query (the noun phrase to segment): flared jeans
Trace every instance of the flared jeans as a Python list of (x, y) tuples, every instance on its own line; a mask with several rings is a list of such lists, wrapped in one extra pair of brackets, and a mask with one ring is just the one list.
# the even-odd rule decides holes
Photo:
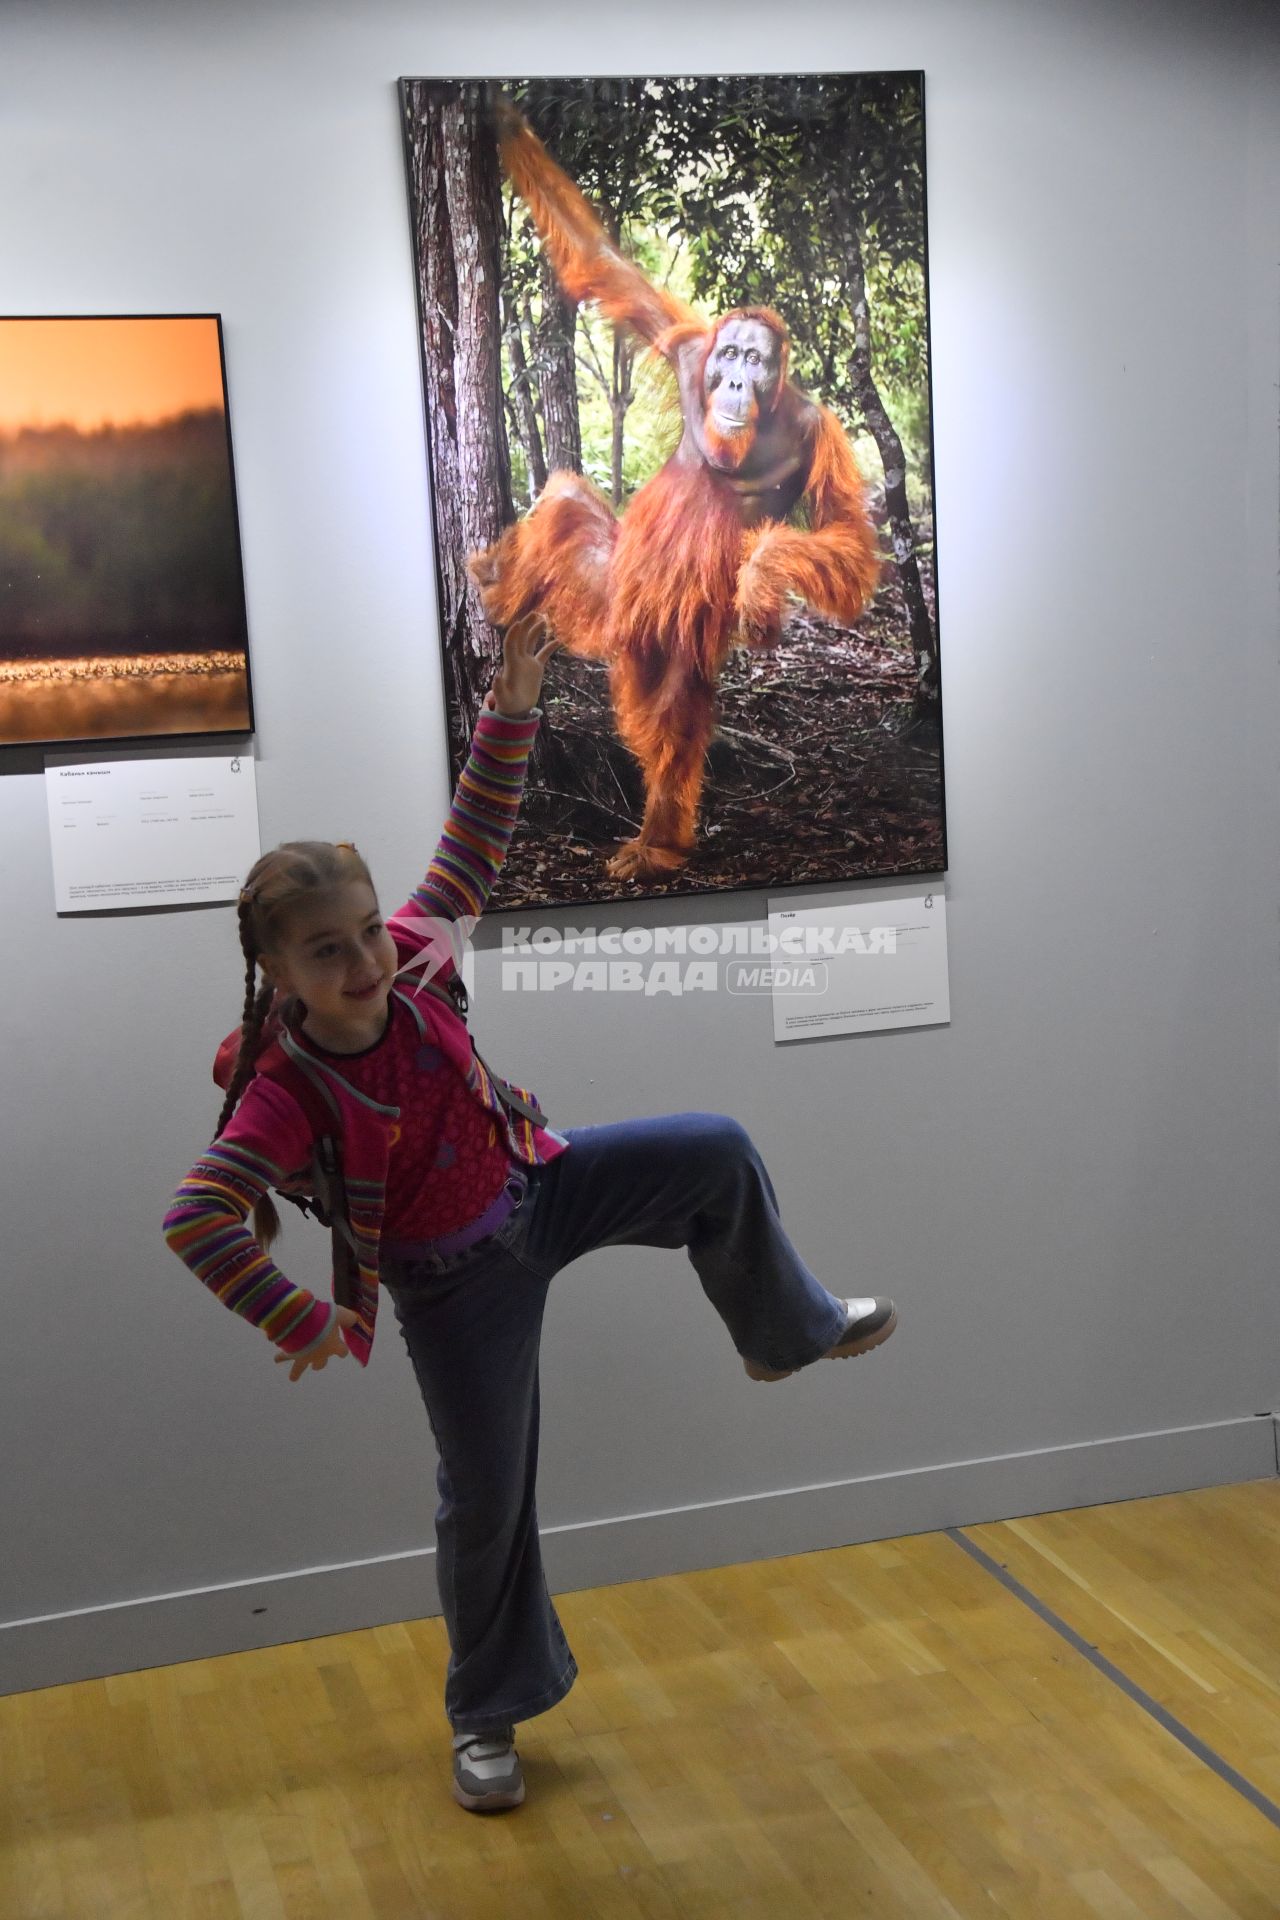
[(845, 1328), (845, 1305), (814, 1279), (783, 1232), (772, 1184), (748, 1133), (737, 1122), (716, 1114), (686, 1113), (568, 1131), (569, 1149), (529, 1174), (525, 1196), (494, 1235), (465, 1251), (445, 1258), (403, 1245), (382, 1257), (381, 1274), (411, 1359), (438, 1451), (437, 1582), (450, 1646), (444, 1708), (457, 1731), (486, 1732), (545, 1712), (567, 1694), (578, 1671), (547, 1589), (540, 1552), (535, 1495), (539, 1426), (539, 1345), (547, 1288), (556, 1271), (599, 1247), (627, 1244), (686, 1250), (703, 1289), (741, 1356), (775, 1369), (800, 1368), (824, 1354)]

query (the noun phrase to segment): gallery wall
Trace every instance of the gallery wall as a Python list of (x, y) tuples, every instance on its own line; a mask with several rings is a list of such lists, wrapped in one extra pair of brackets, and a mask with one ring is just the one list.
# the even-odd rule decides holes
[[(504, 993), (490, 926), (473, 1021), (485, 1052), (569, 1126), (682, 1108), (726, 1110), (749, 1124), (803, 1254), (834, 1290), (895, 1293), (902, 1327), (883, 1353), (774, 1386), (751, 1384), (680, 1256), (613, 1250), (557, 1278), (544, 1339), (541, 1512), (553, 1585), (567, 1586), (1271, 1472), (1278, 1382), (1277, 771), (1278, 36), (1267, 6), (866, 3), (757, 7), (623, 9), (290, 4), (154, 7), (10, 4), (0, 26), (0, 313), (219, 311), (223, 316), (246, 576), (263, 846), (301, 834), (356, 840), (388, 905), (404, 897), (429, 857), (448, 800), (414, 296), (395, 87), (399, 74), (922, 68), (926, 73), (939, 569), (949, 827), (950, 1027), (775, 1047), (764, 999)], [(290, 1385), (261, 1337), (209, 1299), (159, 1236), (166, 1199), (213, 1129), (212, 1047), (238, 1017), (243, 986), (230, 907), (56, 917), (40, 754), (0, 753), (3, 1290), (6, 1337), (0, 1344), (0, 1690), (433, 1611), (431, 1439), (389, 1312), (367, 1373), (350, 1360)], [(762, 895), (599, 909), (593, 925), (758, 923)], [(286, 1271), (323, 1286), (326, 1240), (297, 1221), (278, 1248)]]

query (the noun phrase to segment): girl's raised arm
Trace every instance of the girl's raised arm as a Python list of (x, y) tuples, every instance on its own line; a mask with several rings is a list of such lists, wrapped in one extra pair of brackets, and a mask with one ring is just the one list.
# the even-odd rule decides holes
[(546, 637), (537, 617), (512, 626), (504, 636), (504, 662), (486, 698), (438, 845), (423, 881), (387, 923), (394, 935), (413, 940), (413, 923), (424, 916), (452, 920), (480, 916), (501, 868), (517, 820), (529, 755), (541, 715), (537, 705), (546, 661), (560, 643)]

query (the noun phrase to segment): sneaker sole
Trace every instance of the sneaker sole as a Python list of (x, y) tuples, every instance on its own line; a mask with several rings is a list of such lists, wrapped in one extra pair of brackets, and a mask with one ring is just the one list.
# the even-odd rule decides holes
[[(873, 1350), (886, 1341), (894, 1331), (898, 1323), (896, 1307), (881, 1327), (857, 1341), (838, 1345), (821, 1358), (843, 1358), (854, 1357)], [(791, 1377), (798, 1369), (780, 1370), (770, 1369), (744, 1358), (743, 1363), (747, 1376), (754, 1380), (772, 1382)]]
[(466, 1810), (474, 1812), (494, 1812), (512, 1809), (522, 1804), (525, 1797), (525, 1786), (523, 1780), (515, 1791), (497, 1791), (479, 1795), (468, 1794), (455, 1780), (453, 1784), (453, 1795), (458, 1804)]

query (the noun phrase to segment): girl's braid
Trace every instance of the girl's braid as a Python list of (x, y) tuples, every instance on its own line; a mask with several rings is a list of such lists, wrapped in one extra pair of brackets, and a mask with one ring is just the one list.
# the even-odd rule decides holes
[(274, 983), (267, 981), (255, 992), (257, 963), (252, 922), (252, 897), (247, 890), (240, 898), (238, 909), (239, 936), (246, 963), (245, 994), (242, 1015), (240, 1046), (232, 1076), (215, 1131), (215, 1139), (227, 1124), (253, 1071), (261, 1031), (275, 994)]
[[(275, 984), (267, 979), (255, 994), (257, 958), (254, 930), (254, 889), (247, 885), (238, 898), (238, 924), (241, 946), (246, 962), (246, 976), (239, 1051), (215, 1132), (215, 1139), (227, 1124), (254, 1069), (262, 1028), (275, 996)], [(269, 1194), (265, 1193), (255, 1203), (253, 1209), (253, 1229), (255, 1237), (265, 1252), (277, 1238), (281, 1229), (279, 1213)]]
[[(260, 953), (270, 951), (292, 904), (347, 879), (362, 878), (373, 888), (368, 867), (352, 842), (290, 841), (263, 855), (254, 865), (238, 898), (238, 933), (246, 970), (239, 1050), (215, 1131), (215, 1140), (229, 1122), (254, 1071), (264, 1025), (276, 998), (277, 987), (269, 979), (254, 991)], [(279, 1214), (266, 1192), (253, 1206), (254, 1233), (261, 1247), (266, 1250), (280, 1233)], [(288, 1021), (296, 1001), (287, 994), (280, 1008), (282, 1018)]]

